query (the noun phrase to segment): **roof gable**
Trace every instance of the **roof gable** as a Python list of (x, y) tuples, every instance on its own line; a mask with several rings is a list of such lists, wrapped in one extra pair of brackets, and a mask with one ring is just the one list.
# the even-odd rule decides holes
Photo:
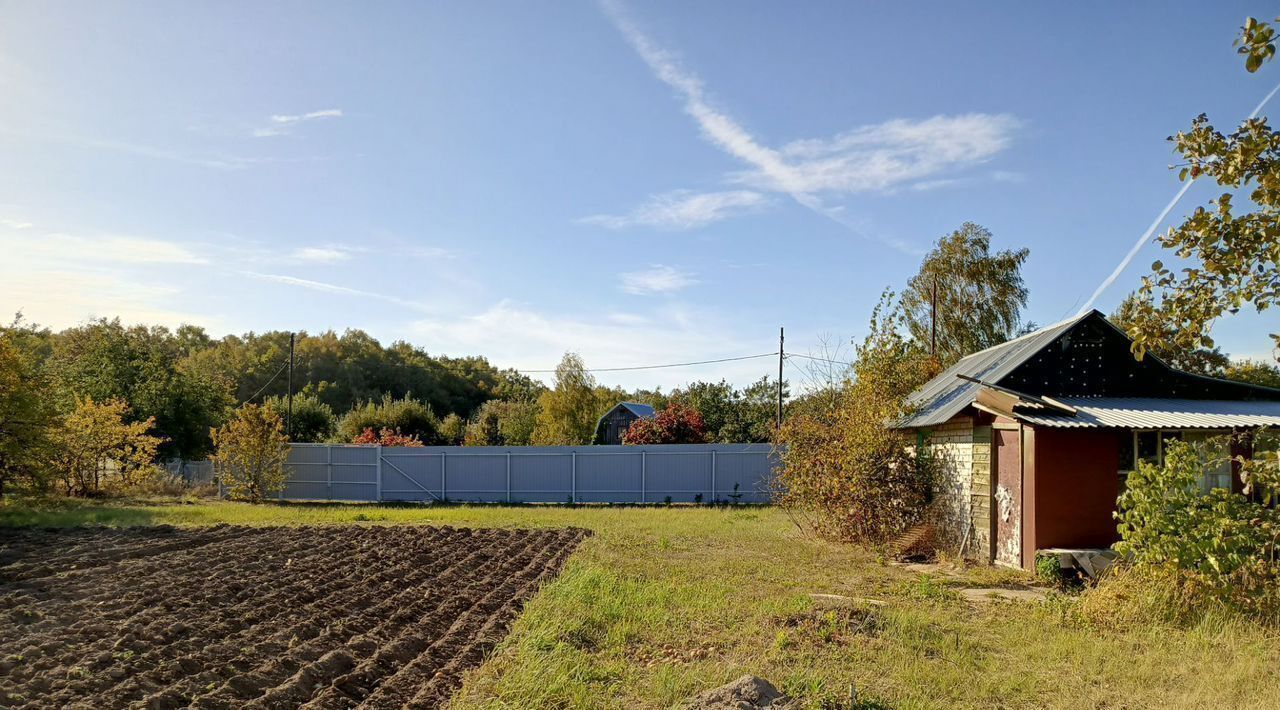
[(1131, 397), (1236, 400), (1280, 400), (1280, 391), (1178, 371), (1152, 355), (1138, 362), (1130, 351), (1131, 339), (1096, 309), (964, 358), (916, 391), (908, 400), (919, 409), (899, 427), (931, 426), (947, 421), (970, 406), (984, 383), (1047, 397)]

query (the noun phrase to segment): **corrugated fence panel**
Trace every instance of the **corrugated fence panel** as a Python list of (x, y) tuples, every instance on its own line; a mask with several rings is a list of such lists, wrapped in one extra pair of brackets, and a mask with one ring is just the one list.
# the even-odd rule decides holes
[(392, 501), (422, 501), (439, 499), (441, 490), (441, 456), (437, 453), (433, 455), (421, 448), (397, 447), (382, 449), (383, 460), (381, 469), (383, 478), (382, 489), (382, 499)]
[(567, 502), (573, 493), (574, 463), (572, 452), (555, 451), (555, 447), (521, 447), (512, 449), (511, 473), (512, 479), (512, 502)]
[(331, 500), (378, 500), (377, 479), (378, 455), (377, 447), (357, 446), (333, 446), (332, 451)]
[(769, 502), (776, 458), (768, 444), (637, 446), (540, 447), (388, 447), (343, 445), (295, 444), (288, 459), (289, 478), (281, 498), (298, 500), (389, 501), (432, 501), (561, 503), (568, 502), (634, 503), (738, 501), (760, 503)]
[(647, 462), (646, 488), (654, 492), (648, 497), (653, 501), (664, 501), (668, 496), (674, 502), (712, 501), (711, 490), (711, 474), (712, 456), (710, 451), (678, 452), (652, 451), (646, 456)]
[(291, 447), (287, 463), (288, 478), (282, 497), (288, 499), (313, 499), (328, 500), (332, 498), (329, 482), (330, 478), (329, 457), (331, 446), (300, 446), (296, 445)]
[(582, 502), (607, 502), (622, 503), (643, 501), (643, 475), (647, 456), (639, 452), (610, 452), (597, 454), (589, 451), (584, 451), (577, 454), (576, 500)]
[[(777, 462), (771, 452), (767, 451), (763, 455), (757, 453), (719, 452), (717, 456), (717, 480), (716, 487), (718, 500), (732, 500), (732, 495), (739, 494), (742, 502), (761, 503), (769, 502), (772, 498), (773, 470)], [(736, 483), (738, 487), (735, 493), (734, 487)]]
[(486, 452), (459, 454), (449, 452), (445, 454), (447, 492), (449, 500), (481, 502), (503, 502), (507, 500), (507, 454), (503, 452)]

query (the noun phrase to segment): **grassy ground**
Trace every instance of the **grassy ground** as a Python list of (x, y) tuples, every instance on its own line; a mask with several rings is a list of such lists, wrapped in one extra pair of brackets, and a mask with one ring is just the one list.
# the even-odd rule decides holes
[[(1207, 623), (1189, 631), (1098, 632), (1067, 622), (1068, 599), (1059, 598), (1043, 603), (1000, 602), (978, 607), (959, 599), (952, 587), (962, 580), (921, 576), (880, 562), (870, 553), (802, 536), (781, 511), (770, 509), (463, 507), (432, 508), (328, 505), (248, 505), (218, 502), (116, 502), (38, 508), (10, 503), (0, 507), (0, 525), (155, 524), (440, 524), (486, 526), (580, 526), (595, 530), (558, 577), (535, 598), (493, 658), (469, 677), (452, 707), (668, 707), (695, 693), (747, 673), (765, 676), (812, 707), (846, 700), (852, 683), (866, 707), (1273, 707), (1280, 694), (1280, 640), (1239, 625)], [(809, 593), (830, 593), (886, 601), (886, 607), (816, 608)], [(985, 570), (973, 578), (982, 585), (1009, 580)]]

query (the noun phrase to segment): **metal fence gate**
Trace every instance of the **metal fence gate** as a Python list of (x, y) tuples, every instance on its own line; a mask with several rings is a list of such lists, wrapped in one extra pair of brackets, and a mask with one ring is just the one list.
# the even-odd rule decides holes
[(769, 503), (777, 457), (769, 444), (736, 444), (557, 447), (389, 447), (354, 445), (293, 444), (287, 461), (287, 482), (280, 498), (294, 500), (509, 502), (514, 503), (633, 503), (734, 501), (748, 503)]

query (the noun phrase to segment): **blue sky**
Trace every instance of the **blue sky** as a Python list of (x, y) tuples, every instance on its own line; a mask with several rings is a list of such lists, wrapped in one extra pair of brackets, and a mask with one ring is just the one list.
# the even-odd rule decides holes
[[(383, 340), (405, 339), (443, 355), (484, 354), (500, 366), (551, 368), (564, 350), (578, 350), (595, 367), (656, 364), (768, 352), (785, 324), (790, 351), (805, 353), (858, 336), (881, 289), (902, 286), (931, 242), (969, 219), (990, 228), (997, 248), (1029, 247), (1030, 319), (1049, 324), (1080, 308), (1178, 188), (1166, 137), (1204, 111), (1222, 127), (1244, 118), (1277, 81), (1274, 68), (1247, 76), (1230, 44), (1245, 15), (1270, 12), (1244, 3), (1131, 4), (772, 3), (724, 1), (699, 3), (3, 3), (0, 19), (0, 308), (58, 328), (99, 315), (170, 325), (195, 322), (216, 335), (250, 330), (363, 328)], [(668, 387), (693, 378), (751, 380), (777, 367), (764, 359), (695, 368), (600, 375), (607, 383)], [(1269, 357), (1274, 312), (1221, 321), (1213, 334), (1232, 355)], [(1097, 304), (1107, 312), (1132, 288), (1161, 250), (1148, 245)], [(1195, 186), (1171, 220), (1215, 194), (1209, 186)]]

